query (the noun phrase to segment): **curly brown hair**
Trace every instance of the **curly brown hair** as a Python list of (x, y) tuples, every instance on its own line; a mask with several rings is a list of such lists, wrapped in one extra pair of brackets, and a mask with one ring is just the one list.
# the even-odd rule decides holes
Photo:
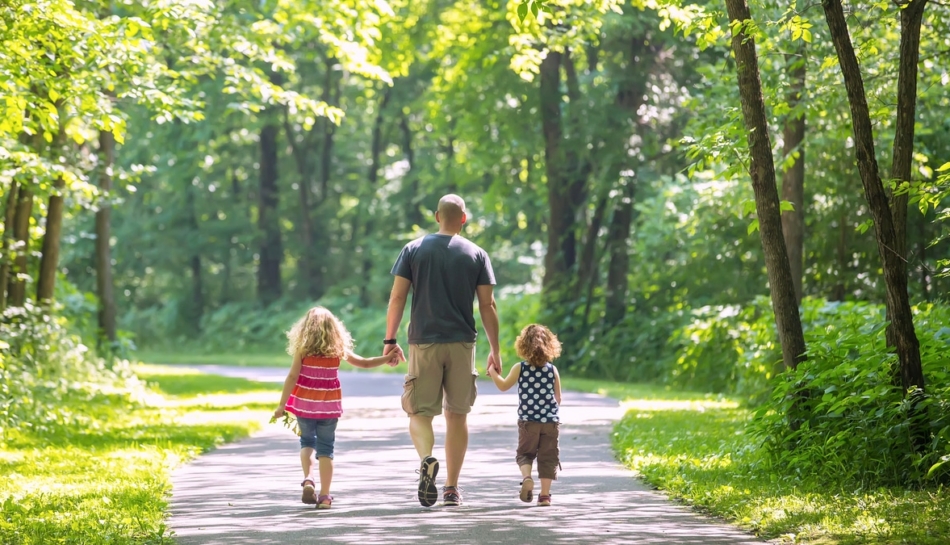
[(515, 343), (516, 350), (519, 356), (535, 367), (541, 367), (559, 357), (561, 353), (561, 344), (556, 335), (543, 325), (537, 324), (531, 324), (523, 328)]

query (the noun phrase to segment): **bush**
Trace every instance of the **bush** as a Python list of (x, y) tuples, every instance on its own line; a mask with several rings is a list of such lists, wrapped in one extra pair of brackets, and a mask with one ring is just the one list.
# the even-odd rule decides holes
[[(0, 323), (0, 370), (0, 437), (12, 428), (29, 429), (40, 432), (89, 421), (96, 401), (126, 403), (130, 396), (140, 391), (141, 386), (129, 369), (128, 361), (118, 360), (107, 363), (82, 342), (80, 336), (71, 330), (69, 321), (64, 316), (51, 314), (45, 309), (29, 303), (23, 307), (12, 307), (5, 310)], [(71, 409), (84, 401), (90, 404), (89, 410), (75, 411)]]
[(930, 305), (916, 309), (916, 325), (926, 380), (926, 396), (912, 395), (905, 397), (895, 378), (897, 359), (885, 347), (883, 310), (880, 306), (863, 303), (827, 303), (823, 307), (810, 309), (805, 315), (808, 325), (808, 360), (778, 378), (768, 399), (757, 411), (749, 432), (764, 444), (768, 461), (777, 471), (866, 488), (893, 485), (924, 484), (930, 479), (946, 479), (946, 462), (950, 455), (950, 330), (944, 324), (950, 322), (950, 313), (946, 308)]

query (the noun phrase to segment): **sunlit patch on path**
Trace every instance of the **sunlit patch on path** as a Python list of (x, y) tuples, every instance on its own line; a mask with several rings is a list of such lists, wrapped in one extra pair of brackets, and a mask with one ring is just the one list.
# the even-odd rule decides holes
[[(498, 394), (491, 384), (480, 384), (480, 395), (470, 419), (471, 441), (462, 477), (465, 504), (459, 508), (421, 508), (415, 498), (415, 470), (418, 462), (406, 429), (407, 421), (399, 407), (400, 375), (343, 373), (345, 417), (338, 426), (332, 510), (320, 511), (299, 503), (300, 474), (296, 436), (274, 424), (252, 438), (216, 449), (175, 472), (171, 523), (179, 544), (290, 544), (322, 541), (350, 544), (422, 543), (435, 544), (514, 544), (537, 543), (570, 544), (752, 544), (760, 541), (722, 523), (709, 520), (673, 504), (635, 479), (613, 459), (609, 443), (611, 424), (625, 412), (617, 402), (596, 395), (565, 392), (562, 410), (561, 453), (563, 472), (553, 488), (554, 506), (545, 509), (518, 501), (519, 475), (513, 459), (517, 436), (514, 394)], [(227, 370), (233, 376), (272, 380), (283, 375), (252, 368)], [(436, 455), (441, 457), (443, 426), (438, 418)]]

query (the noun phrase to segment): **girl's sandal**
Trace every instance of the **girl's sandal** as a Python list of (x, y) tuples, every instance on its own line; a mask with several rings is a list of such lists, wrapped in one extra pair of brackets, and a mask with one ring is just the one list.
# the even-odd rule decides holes
[(332, 496), (328, 495), (320, 495), (318, 499), (317, 509), (330, 509), (332, 502)]
[(534, 483), (532, 477), (525, 477), (521, 483), (520, 497), (521, 501), (526, 502), (531, 502), (533, 498), (533, 489)]
[(303, 488), (301, 500), (304, 504), (312, 505), (317, 503), (317, 499), (315, 493), (315, 482), (309, 478), (305, 478), (301, 484)]
[(551, 504), (551, 495), (539, 495), (538, 498), (538, 506), (550, 506)]

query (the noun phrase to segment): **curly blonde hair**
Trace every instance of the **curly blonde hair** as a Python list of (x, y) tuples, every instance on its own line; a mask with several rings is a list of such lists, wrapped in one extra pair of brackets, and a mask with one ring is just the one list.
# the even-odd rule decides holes
[(287, 352), (292, 356), (299, 354), (303, 357), (314, 355), (321, 356), (343, 358), (348, 351), (352, 350), (353, 342), (351, 335), (342, 322), (324, 307), (317, 306), (309, 310), (306, 315), (296, 322), (286, 334), (288, 339)]
[(537, 324), (531, 324), (523, 328), (515, 343), (516, 350), (519, 356), (535, 367), (541, 367), (557, 358), (561, 355), (561, 344), (556, 335), (543, 325)]

